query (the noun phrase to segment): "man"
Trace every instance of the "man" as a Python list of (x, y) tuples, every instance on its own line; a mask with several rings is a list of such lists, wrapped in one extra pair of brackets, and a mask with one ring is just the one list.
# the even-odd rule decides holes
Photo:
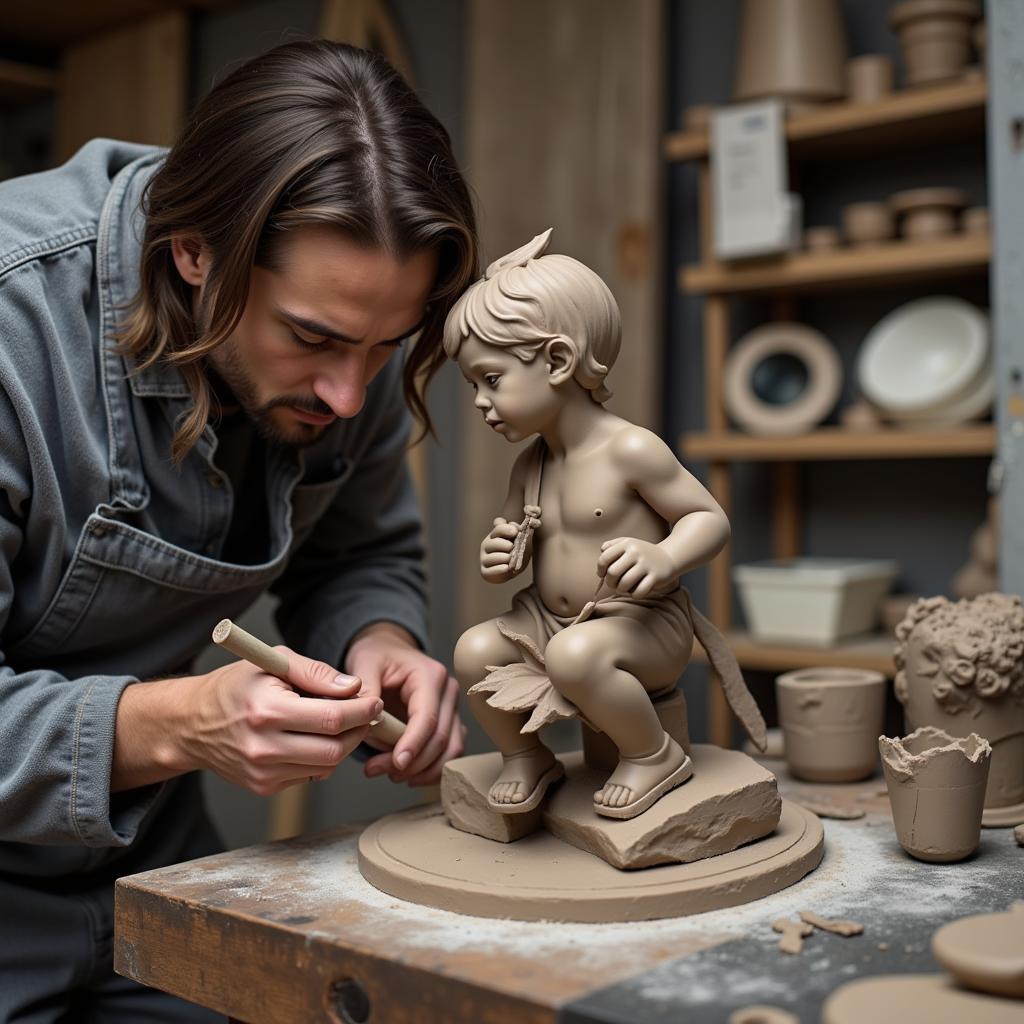
[[(425, 653), (421, 529), (404, 460), (408, 434), (408, 406), (425, 416), (421, 386), (445, 359), (439, 343), (447, 310), (476, 272), (473, 208), (442, 128), (383, 60), (361, 50), (321, 42), (286, 44), (238, 69), (203, 101), (171, 152), (97, 139), (60, 169), (0, 185), (0, 887), (0, 1020), (207, 1020), (211, 1015), (111, 974), (113, 880), (121, 875), (214, 852), (218, 844), (202, 806), (196, 769), (205, 768), (263, 795), (328, 774), (361, 742), (381, 705), (409, 721), (396, 749), (371, 756), (365, 771), (416, 784), (431, 783), (463, 744), (454, 679)], [(183, 675), (219, 618), (236, 615), (268, 588), (281, 598), (279, 623), (290, 648), (287, 683), (240, 661), (205, 675)]]

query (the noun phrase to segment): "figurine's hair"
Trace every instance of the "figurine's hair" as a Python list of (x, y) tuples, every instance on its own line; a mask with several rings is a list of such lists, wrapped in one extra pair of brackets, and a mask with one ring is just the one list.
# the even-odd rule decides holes
[(1024, 607), (1019, 596), (996, 593), (988, 593), (954, 603), (941, 596), (916, 600), (896, 629), (897, 645), (894, 653), (897, 670), (894, 685), (897, 698), (904, 704), (909, 696), (906, 668), (906, 651), (911, 636), (920, 629), (927, 630), (931, 642), (933, 664), (916, 673), (933, 676), (932, 691), (934, 699), (952, 713), (962, 710), (975, 698), (994, 699), (1009, 694), (1018, 702), (1024, 702)]
[(446, 320), (443, 345), (448, 358), (456, 359), (464, 339), (473, 336), (486, 343), (507, 348), (523, 362), (531, 362), (548, 342), (559, 339), (573, 347), (580, 359), (574, 377), (600, 403), (612, 396), (604, 381), (618, 354), (621, 338), (621, 318), (615, 299), (599, 276), (579, 261), (564, 255), (545, 253), (551, 234), (550, 228), (525, 245), (491, 264), (483, 277), (472, 285), (452, 308)]

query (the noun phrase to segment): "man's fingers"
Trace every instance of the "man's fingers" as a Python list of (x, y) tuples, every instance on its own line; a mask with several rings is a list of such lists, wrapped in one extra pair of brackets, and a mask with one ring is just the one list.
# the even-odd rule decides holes
[(285, 648), (278, 648), (287, 654), (289, 663), (288, 682), (304, 692), (322, 696), (349, 696), (359, 691), (361, 683), (359, 678), (343, 673), (324, 662), (308, 658)]
[(405, 781), (431, 764), (441, 755), (448, 745), (455, 717), (460, 689), (457, 680), (449, 676), (438, 708), (437, 725), (432, 736), (425, 743), (417, 756), (403, 769), (391, 774), (394, 782)]
[(433, 785), (439, 781), (445, 763), (463, 754), (466, 730), (463, 723), (457, 720), (451, 732), (448, 744), (443, 753), (423, 770), (407, 779), (407, 783), (411, 786), (418, 786)]
[(289, 734), (284, 737), (281, 746), (282, 760), (295, 765), (300, 765), (306, 768), (306, 775), (316, 774), (320, 770), (331, 770), (353, 751), (366, 736), (367, 726), (361, 726), (333, 736), (318, 736), (302, 734)]
[(446, 668), (437, 662), (417, 666), (411, 673), (402, 688), (408, 714), (406, 730), (395, 746), (393, 754), (394, 764), (399, 771), (404, 771), (418, 755), (437, 728), (440, 720), (442, 698), (449, 679)]
[(307, 733), (328, 736), (336, 736), (355, 728), (366, 726), (379, 714), (383, 707), (383, 702), (375, 694), (339, 700), (330, 700), (319, 698), (292, 699), (275, 723), (281, 730), (298, 733)]

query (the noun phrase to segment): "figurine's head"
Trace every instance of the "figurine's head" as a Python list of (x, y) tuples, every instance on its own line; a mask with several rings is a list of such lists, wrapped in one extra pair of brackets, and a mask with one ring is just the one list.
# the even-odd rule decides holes
[[(484, 276), (465, 292), (447, 316), (443, 341), (445, 353), (466, 368), (480, 363), (478, 348), (491, 347), (491, 359), (515, 370), (517, 361), (538, 392), (542, 373), (548, 385), (557, 390), (565, 386), (582, 388), (594, 401), (604, 402), (612, 395), (604, 380), (617, 356), (621, 338), (621, 319), (615, 299), (600, 277), (576, 259), (558, 254), (544, 255), (551, 233), (551, 228), (526, 245), (490, 264)], [(480, 372), (477, 388), (483, 394), (497, 374)], [(491, 425), (502, 421), (489, 418)]]

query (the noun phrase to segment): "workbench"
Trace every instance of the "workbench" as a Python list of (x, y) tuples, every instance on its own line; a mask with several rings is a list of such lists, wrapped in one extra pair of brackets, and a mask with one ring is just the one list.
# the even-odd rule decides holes
[[(845, 981), (877, 974), (939, 972), (930, 952), (930, 936), (944, 922), (974, 913), (1001, 910), (1024, 896), (1024, 854), (1009, 829), (983, 830), (979, 852), (967, 862), (939, 866), (912, 861), (896, 842), (880, 777), (855, 785), (811, 786), (788, 779), (782, 763), (764, 761), (779, 775), (782, 794), (793, 799), (820, 800), (866, 814), (857, 820), (825, 820), (826, 852), (822, 866), (797, 885), (751, 904), (695, 916), (629, 924), (557, 924), (473, 918), (405, 903), (369, 886), (357, 871), (358, 827), (343, 827), (296, 839), (255, 846), (123, 878), (116, 884), (116, 971), (251, 1024), (550, 1024), (684, 1024), (725, 1021), (732, 1010), (756, 1004), (778, 1006), (816, 1024), (824, 998)], [(861, 922), (865, 933), (851, 938), (815, 931), (797, 956), (781, 953), (771, 923), (804, 910)]]

